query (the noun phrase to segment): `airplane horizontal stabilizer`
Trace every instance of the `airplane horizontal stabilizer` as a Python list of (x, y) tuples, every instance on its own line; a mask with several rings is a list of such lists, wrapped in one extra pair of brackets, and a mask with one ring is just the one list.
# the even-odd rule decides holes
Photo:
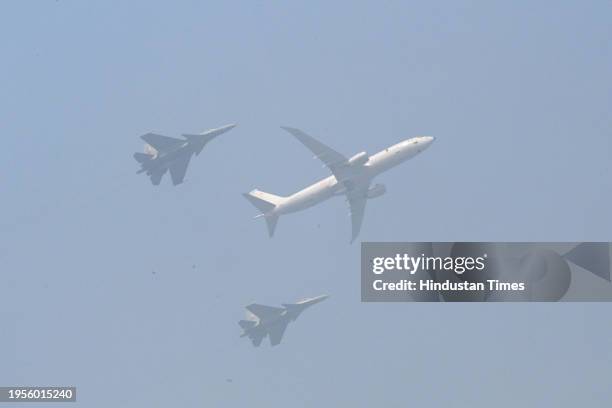
[(246, 330), (251, 328), (256, 325), (256, 322), (251, 320), (241, 320), (237, 323), (241, 326), (240, 327)]
[(264, 214), (267, 213), (273, 209), (286, 198), (278, 196), (255, 189), (248, 193), (244, 193), (243, 196), (248, 200)]
[(270, 214), (276, 206), (280, 204), (285, 198), (268, 193), (255, 189), (248, 193), (244, 193), (243, 196), (260, 211), (266, 220), (269, 236), (272, 237), (274, 233), (278, 220), (279, 216), (275, 214)]
[(258, 332), (260, 333), (253, 333), (249, 335), (250, 340), (251, 339), (253, 346), (258, 347), (261, 345), (262, 341), (266, 335), (266, 333), (262, 332)]
[(612, 251), (610, 244), (593, 242), (586, 242), (577, 246), (563, 256), (564, 258), (594, 274), (610, 282), (611, 280), (611, 257), (610, 255)]
[(267, 201), (254, 195), (252, 191), (251, 193), (243, 193), (243, 196), (252, 204), (258, 209), (259, 209), (262, 214), (264, 214), (274, 209), (276, 205), (273, 202)]
[(144, 153), (136, 152), (133, 156), (136, 161), (140, 163), (144, 163), (152, 159), (153, 157), (154, 156)]

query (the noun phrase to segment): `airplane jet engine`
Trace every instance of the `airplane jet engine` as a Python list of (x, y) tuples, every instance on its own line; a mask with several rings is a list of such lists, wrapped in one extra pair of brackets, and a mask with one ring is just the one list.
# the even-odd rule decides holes
[(368, 199), (376, 198), (377, 197), (381, 196), (386, 193), (386, 188), (384, 184), (376, 184), (367, 191), (366, 195)]
[(364, 165), (369, 159), (369, 155), (365, 152), (361, 152), (351, 157), (348, 161), (348, 165), (351, 166), (359, 166)]

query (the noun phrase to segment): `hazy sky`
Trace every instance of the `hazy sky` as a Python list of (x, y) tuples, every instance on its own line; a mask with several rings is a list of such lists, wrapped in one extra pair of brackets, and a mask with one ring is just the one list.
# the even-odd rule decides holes
[[(377, 179), (387, 185), (387, 194), (369, 203), (360, 239), (370, 241), (441, 241), (486, 240), (612, 241), (612, 23), (612, 4), (607, 1), (488, 2), (484, 1), (410, 2), (144, 2), (13, 1), (0, 5), (0, 269), (0, 385), (77, 385), (79, 402), (69, 407), (386, 407), (427, 406), (514, 407), (518, 406), (601, 407), (612, 404), (611, 304), (361, 304), (359, 285), (359, 243), (351, 244), (347, 205), (339, 197), (311, 210), (281, 218), (274, 239), (269, 240), (263, 220), (251, 220), (258, 212), (239, 194), (256, 187), (283, 196), (329, 174), (302, 145), (278, 127), (283, 124), (300, 128), (347, 155), (377, 151), (413, 135), (434, 135), (437, 142), (421, 155)], [(167, 180), (157, 189), (138, 170), (131, 153), (142, 150), (140, 135), (153, 130), (173, 137), (235, 122), (238, 127), (214, 141), (193, 161), (184, 184), (174, 189)], [(274, 305), (324, 293), (333, 297), (305, 312), (287, 331), (281, 346), (253, 348), (236, 324), (251, 301)]]

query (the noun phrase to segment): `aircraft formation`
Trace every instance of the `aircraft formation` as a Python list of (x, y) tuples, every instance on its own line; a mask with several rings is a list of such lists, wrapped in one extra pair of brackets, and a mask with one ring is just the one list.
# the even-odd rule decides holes
[[(380, 174), (414, 157), (429, 147), (435, 139), (430, 136), (420, 136), (404, 140), (372, 155), (362, 151), (349, 158), (298, 129), (289, 127), (281, 127), (300, 142), (329, 169), (331, 175), (289, 196), (279, 196), (256, 189), (242, 195), (261, 212), (254, 218), (265, 218), (269, 236), (273, 237), (279, 216), (304, 210), (335, 196), (345, 196), (349, 206), (352, 226), (351, 244), (359, 234), (363, 221), (367, 200), (382, 196), (387, 190), (383, 184), (372, 185), (374, 178)], [(191, 158), (199, 155), (207, 144), (218, 136), (234, 128), (237, 124), (230, 124), (198, 134), (183, 134), (181, 139), (150, 133), (140, 136), (146, 142), (144, 153), (138, 152), (134, 154), (134, 158), (141, 166), (137, 173), (147, 173), (153, 185), (159, 185), (164, 175), (169, 171), (173, 186), (183, 183)], [(327, 294), (290, 304), (283, 304), (282, 308), (255, 304), (247, 306), (247, 316), (245, 320), (240, 320), (239, 324), (243, 331), (242, 337), (248, 337), (257, 348), (267, 335), (272, 346), (279, 345), (288, 324), (296, 319), (307, 308), (328, 298)]]

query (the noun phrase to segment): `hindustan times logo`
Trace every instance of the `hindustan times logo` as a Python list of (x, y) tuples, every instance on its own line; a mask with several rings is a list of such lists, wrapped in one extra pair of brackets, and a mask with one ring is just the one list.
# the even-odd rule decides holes
[(372, 259), (372, 272), (377, 275), (382, 274), (387, 271), (403, 271), (408, 272), (411, 276), (415, 274), (419, 271), (451, 271), (461, 276), (464, 272), (476, 271), (482, 271), (487, 267), (485, 262), (488, 257), (486, 253), (479, 257), (455, 257), (449, 256), (445, 257), (435, 256), (426, 256), (422, 254), (416, 257), (405, 254), (397, 254), (393, 257), (376, 257)]
[(409, 301), (441, 302), (558, 301), (587, 301), (612, 301), (612, 288), (610, 284), (612, 272), (612, 243), (604, 242), (564, 243), (490, 242), (366, 242), (361, 245), (361, 297), (363, 302), (388, 302)]

